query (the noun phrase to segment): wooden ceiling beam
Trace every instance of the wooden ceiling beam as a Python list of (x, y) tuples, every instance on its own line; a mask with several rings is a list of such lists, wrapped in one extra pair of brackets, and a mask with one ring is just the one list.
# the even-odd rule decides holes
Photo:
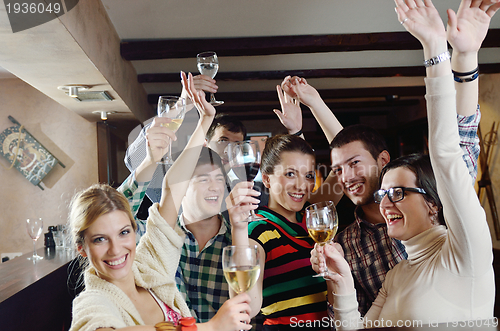
[[(357, 109), (369, 112), (375, 112), (386, 111), (391, 108), (398, 107), (407, 107), (419, 105), (420, 100), (416, 99), (410, 99), (408, 100), (373, 101), (336, 102), (326, 102), (329, 108), (338, 112), (348, 112), (353, 109)], [(224, 104), (217, 107), (217, 111), (223, 113), (229, 112), (232, 114), (244, 113), (245, 114), (270, 114), (273, 118), (277, 116), (271, 110), (275, 108), (280, 108), (278, 101), (274, 104), (262, 105), (245, 105), (237, 106), (229, 104)], [(302, 105), (302, 109), (304, 114), (310, 113), (310, 110), (306, 107)]]
[[(396, 67), (382, 67), (327, 69), (295, 70), (261, 71), (235, 72), (219, 72), (217, 75), (217, 81), (240, 81), (263, 80), (280, 80), (289, 75), (303, 77), (307, 79), (316, 78), (342, 78), (365, 77), (425, 77), (425, 66)], [(179, 73), (153, 73), (151, 74), (139, 74), (138, 79), (139, 83), (156, 83), (179, 82)], [(500, 73), (500, 63), (479, 64), (481, 73)]]
[[(307, 79), (316, 78), (341, 78), (364, 77), (385, 77), (404, 76), (408, 77), (425, 76), (425, 66), (413, 66), (411, 67), (394, 67), (360, 68), (323, 69), (297, 70), (258, 71), (238, 72), (218, 72), (217, 77), (217, 81), (240, 81), (263, 80), (280, 80), (289, 75), (303, 77)], [(179, 73), (166, 73), (164, 74), (142, 74), (138, 75), (138, 79), (139, 83), (175, 82), (179, 81)]]
[[(368, 114), (375, 115), (386, 114), (396, 108), (401, 108), (417, 106), (421, 103), (419, 99), (408, 99), (407, 100), (373, 101), (334, 102), (326, 102), (329, 108), (333, 110), (336, 114), (349, 113), (357, 113), (362, 112)], [(226, 103), (217, 107), (217, 113), (229, 113), (234, 116), (243, 117), (249, 120), (277, 119), (277, 117), (272, 110), (276, 108), (280, 108), (279, 102), (262, 105), (254, 105), (250, 104), (242, 105), (237, 105)], [(302, 106), (302, 113), (304, 118), (310, 118), (314, 116), (307, 107)]]
[[(363, 88), (339, 89), (328, 89), (318, 90), (323, 100), (334, 99), (361, 98), (378, 97), (389, 98), (390, 100), (392, 96), (405, 97), (420, 97), (425, 95), (425, 86), (397, 86), (393, 87)], [(217, 99), (223, 100), (227, 103), (236, 102), (277, 102), (278, 99), (276, 91), (258, 91), (254, 92), (220, 92), (216, 94)], [(147, 101), (151, 104), (156, 104), (160, 94), (150, 94)], [(236, 108), (240, 106), (232, 106)]]
[[(420, 43), (411, 35), (407, 32), (384, 32), (378, 33), (343, 34), (283, 36), (235, 38), (189, 39), (139, 40), (122, 41), (120, 46), (121, 56), (128, 61), (141, 60), (184, 58), (193, 58), (201, 51), (208, 49), (215, 50), (219, 56), (247, 56), (306, 53), (359, 51), (376, 50), (414, 50), (421, 49)], [(490, 29), (482, 45), (483, 48), (490, 47), (500, 47), (500, 29)]]

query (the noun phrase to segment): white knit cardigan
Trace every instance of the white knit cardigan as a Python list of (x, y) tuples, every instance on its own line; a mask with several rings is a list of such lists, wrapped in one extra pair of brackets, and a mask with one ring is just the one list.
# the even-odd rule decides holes
[[(136, 256), (132, 268), (137, 285), (146, 289), (151, 289), (157, 296), (161, 300), (174, 310), (178, 312), (183, 316), (190, 316), (190, 311), (175, 283), (175, 274), (179, 261), (181, 248), (184, 242), (184, 233), (177, 225), (174, 230), (160, 215), (157, 202), (149, 210), (149, 215), (146, 234), (142, 237), (136, 251)], [(115, 285), (98, 277), (94, 268), (90, 266), (84, 273), (85, 289), (73, 302), (73, 319), (70, 331), (93, 331), (99, 328), (119, 328), (137, 325), (144, 325), (142, 318), (134, 305), (127, 295)]]

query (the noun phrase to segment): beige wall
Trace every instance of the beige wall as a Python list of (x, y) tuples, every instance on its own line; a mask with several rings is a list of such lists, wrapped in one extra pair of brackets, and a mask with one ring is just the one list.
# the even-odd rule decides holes
[[(46, 96), (21, 80), (15, 78), (11, 79), (0, 79), (0, 132), (13, 125), (8, 118), (9, 114), (15, 118), (57, 158), (67, 167), (65, 169), (58, 165), (46, 176), (41, 185), (46, 189), (44, 191), (32, 184), (16, 169), (7, 170), (2, 166), (9, 166), (8, 160), (0, 156), (0, 184), (2, 188), (0, 192), (0, 253), (20, 252), (24, 253), (31, 252), (33, 245), (26, 232), (25, 223), (26, 218), (35, 216), (44, 218), (44, 233), (48, 226), (66, 222), (68, 203), (75, 191), (88, 187), (93, 183), (97, 182), (97, 154), (96, 125), (84, 119)], [(43, 247), (43, 236), (37, 241), (37, 248)]]
[[(500, 74), (496, 74), (492, 75), (482, 75), (480, 78), (480, 104), (482, 113), (481, 126), (483, 136), (487, 134), (491, 129), (494, 121), (497, 126), (500, 121)], [(496, 207), (498, 213), (500, 210), (500, 168), (499, 164), (500, 160), (500, 145), (497, 140), (496, 144), (491, 146), (490, 155), (491, 153), (491, 159), (489, 164), (489, 168), (495, 200)], [(490, 206), (484, 190), (481, 196), (481, 202), (486, 212), (493, 240), (493, 244), (496, 249), (500, 249), (500, 240), (496, 240), (496, 238)]]

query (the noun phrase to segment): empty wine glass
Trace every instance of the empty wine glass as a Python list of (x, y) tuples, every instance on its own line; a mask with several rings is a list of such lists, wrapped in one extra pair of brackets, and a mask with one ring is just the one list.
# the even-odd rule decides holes
[[(234, 174), (242, 181), (252, 181), (258, 173), (260, 168), (261, 156), (259, 146), (257, 141), (249, 140), (244, 141), (230, 142), (227, 147), (229, 163)], [(248, 222), (260, 220), (265, 220), (266, 218), (256, 215), (254, 210), (250, 210), (250, 215), (247, 219)]]
[[(209, 77), (214, 78), (218, 71), (219, 65), (218, 58), (216, 53), (212, 51), (208, 51), (197, 54), (197, 66), (200, 73)], [(210, 92), (210, 103), (214, 106), (222, 105), (225, 101), (217, 101), (214, 94)]]
[[(157, 112), (159, 117), (165, 117), (173, 120), (169, 123), (162, 124), (162, 126), (167, 127), (175, 133), (181, 125), (183, 121), (185, 115), (186, 109), (186, 99), (175, 96), (160, 96), (158, 101)], [(170, 140), (170, 146), (168, 150), (167, 154), (161, 161), (157, 162), (159, 164), (172, 165), (173, 161), (171, 155), (172, 142)]]
[(27, 231), (29, 236), (30, 236), (33, 241), (33, 255), (32, 257), (28, 257), (28, 259), (33, 261), (34, 263), (38, 260), (43, 259), (44, 258), (36, 254), (36, 242), (42, 233), (43, 229), (43, 220), (40, 218), (29, 218), (31, 219), (27, 219), (26, 224)]
[[(310, 237), (321, 246), (323, 246), (334, 238), (338, 228), (338, 217), (333, 201), (325, 201), (310, 205), (306, 209), (306, 224)], [(328, 271), (312, 276), (315, 277), (324, 277), (328, 275)]]
[(227, 246), (223, 248), (222, 257), (222, 264), (225, 277), (227, 282), (233, 291), (237, 294), (249, 291), (256, 283), (260, 274), (260, 265), (259, 252), (256, 245), (250, 246)]

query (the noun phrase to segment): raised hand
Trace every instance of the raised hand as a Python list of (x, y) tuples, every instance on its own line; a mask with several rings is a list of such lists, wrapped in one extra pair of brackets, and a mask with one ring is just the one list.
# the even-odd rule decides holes
[(206, 101), (205, 97), (205, 93), (201, 90), (197, 89), (193, 75), (189, 72), (187, 77), (184, 72), (181, 72), (181, 78), (183, 89), (185, 89), (186, 93), (189, 98), (194, 104), (198, 110), (200, 116), (215, 116), (216, 112), (214, 107), (210, 103)]
[(315, 88), (308, 84), (305, 78), (301, 78), (296, 76), (293, 77), (287, 76), (283, 81), (281, 85), (282, 90), (288, 95), (293, 98), (298, 100), (305, 105), (313, 108), (323, 101), (322, 100), (318, 92)]
[(455, 52), (465, 53), (478, 51), (487, 33), (490, 21), (493, 16), (500, 7), (500, 0), (463, 0), (456, 14), (452, 9), (447, 9), (448, 18), (447, 37), (450, 44)]
[(249, 215), (250, 210), (254, 210), (258, 208), (259, 200), (257, 198), (261, 193), (253, 189), (253, 182), (242, 181), (235, 185), (229, 194), (225, 201), (227, 206), (230, 220), (233, 230), (240, 229), (247, 231), (248, 225), (247, 219)]
[(440, 43), (444, 39), (446, 39), (446, 32), (442, 21), (438, 12), (430, 0), (395, 0), (396, 6), (396, 11), (398, 15), (398, 19), (405, 28), (409, 32), (421, 42), (424, 47), (429, 46), (433, 47)]
[[(200, 74), (200, 75), (193, 76), (193, 80), (194, 86), (197, 90), (202, 90), (206, 92), (216, 93), (218, 89), (218, 87), (215, 80), (208, 76)], [(181, 97), (187, 98), (187, 90), (183, 87), (181, 94)]]
[(281, 107), (281, 111), (277, 109), (273, 110), (287, 130), (289, 134), (294, 134), (302, 129), (302, 114), (299, 101), (283, 91), (281, 87), (278, 84), (276, 87)]
[(172, 120), (168, 118), (164, 117), (155, 117), (150, 127), (146, 130), (147, 152), (146, 160), (152, 164), (155, 164), (160, 161), (167, 151), (170, 146), (169, 137), (173, 142), (177, 139), (173, 131), (161, 125), (171, 122)]

